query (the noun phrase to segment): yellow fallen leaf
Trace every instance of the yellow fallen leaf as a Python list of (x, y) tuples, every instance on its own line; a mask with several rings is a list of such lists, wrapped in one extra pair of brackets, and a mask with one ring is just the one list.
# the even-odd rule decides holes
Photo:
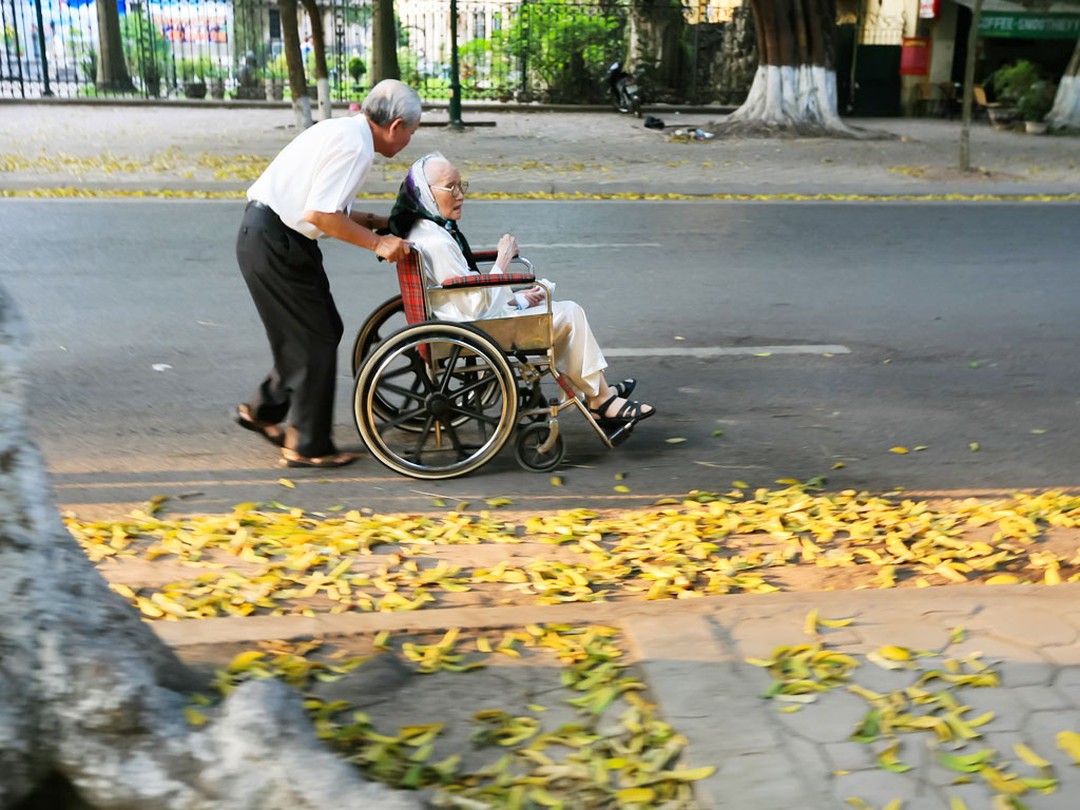
[(258, 650), (250, 650), (237, 655), (229, 662), (228, 669), (232, 671), (242, 671), (248, 668), (251, 664), (260, 659), (265, 657), (265, 652)]
[(908, 454), (909, 452), (908, 448), (901, 446), (896, 446), (889, 449), (889, 452), (897, 454)]
[(849, 626), (855, 621), (854, 617), (847, 617), (849, 618), (833, 619), (819, 618), (818, 623), (825, 627), (834, 628), (840, 628)]
[(629, 487), (625, 485), (617, 485), (613, 488), (615, 492), (624, 493), (628, 493), (631, 491)]
[(278, 482), (281, 486), (292, 489), (295, 489), (295, 483), (289, 479), (283, 478), (279, 478)]
[(892, 645), (884, 645), (878, 649), (879, 654), (887, 659), (897, 661), (907, 661), (911, 659), (912, 655), (910, 650), (906, 648)]
[(617, 791), (615, 795), (620, 803), (631, 804), (637, 804), (650, 803), (654, 801), (656, 797), (656, 793), (653, 789), (646, 787), (633, 787)]
[(1018, 757), (1031, 766), (1039, 768), (1047, 768), (1051, 767), (1051, 763), (1041, 757), (1025, 744), (1019, 742), (1014, 744), (1014, 751)]
[(1015, 584), (1020, 581), (1018, 577), (1010, 574), (998, 574), (987, 579), (985, 584), (991, 585), (1008, 584)]
[(202, 712), (192, 707), (185, 707), (184, 712), (185, 718), (189, 724), (189, 725), (197, 727), (204, 725), (207, 721), (207, 716)]
[(1080, 765), (1080, 735), (1075, 732), (1066, 730), (1058, 733), (1056, 736), (1057, 747), (1072, 757), (1074, 761), (1073, 765)]
[(666, 439), (665, 438), (666, 443), (672, 444), (676, 444), (683, 443), (687, 441), (687, 439), (680, 437), (671, 437)]

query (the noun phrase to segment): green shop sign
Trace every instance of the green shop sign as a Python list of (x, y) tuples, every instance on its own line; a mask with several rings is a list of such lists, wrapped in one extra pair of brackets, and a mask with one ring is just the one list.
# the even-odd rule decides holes
[(1057, 39), (1074, 39), (1080, 36), (1080, 14), (1048, 14), (1001, 12), (983, 12), (980, 22), (979, 35), (986, 37)]

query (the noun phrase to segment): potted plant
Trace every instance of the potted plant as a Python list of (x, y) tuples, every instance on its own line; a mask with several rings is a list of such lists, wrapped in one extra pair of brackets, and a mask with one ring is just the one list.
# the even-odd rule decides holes
[(358, 56), (354, 56), (349, 59), (347, 66), (348, 73), (352, 79), (354, 92), (361, 92), (360, 82), (361, 78), (366, 74), (367, 70), (364, 60)]
[(1010, 104), (1025, 123), (1027, 131), (1033, 133), (1045, 132), (1047, 126), (1042, 120), (1052, 109), (1056, 93), (1056, 85), (1042, 76), (1038, 68), (1028, 60), (1019, 60), (1015, 63), (998, 69), (994, 75), (994, 83), (999, 96)]

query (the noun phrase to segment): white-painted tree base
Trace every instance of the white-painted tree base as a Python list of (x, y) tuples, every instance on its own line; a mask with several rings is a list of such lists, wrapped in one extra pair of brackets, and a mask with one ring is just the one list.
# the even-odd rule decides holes
[(842, 121), (837, 111), (836, 75), (834, 70), (812, 65), (788, 66), (760, 65), (748, 96), (743, 105), (726, 119), (726, 123), (751, 125), (780, 130), (790, 130), (799, 134), (824, 133), (855, 135), (856, 131)]
[[(377, 808), (381, 810), (417, 810), (424, 805), (416, 794), (365, 782), (354, 768), (321, 744), (304, 712), (301, 696), (278, 681), (245, 682), (219, 705), (206, 709), (207, 724), (195, 728), (185, 717), (186, 692), (200, 685), (128, 604), (114, 592), (62, 524), (52, 499), (44, 461), (31, 438), (23, 400), (26, 329), (9, 294), (0, 288), (0, 618), (0, 808), (14, 808), (33, 795), (35, 807), (168, 810), (326, 810), (330, 808)], [(69, 800), (60, 786), (66, 782), (81, 800)]]
[(319, 78), (317, 82), (318, 108), (319, 112), (319, 120), (326, 120), (332, 117), (332, 111), (329, 78)]
[(306, 94), (302, 95), (298, 98), (294, 95), (292, 102), (292, 106), (295, 124), (298, 129), (305, 129), (313, 125), (313, 121), (311, 109), (311, 100)]
[(1065, 75), (1059, 84), (1053, 108), (1046, 118), (1052, 129), (1071, 128), (1080, 128), (1080, 76), (1074, 75)]

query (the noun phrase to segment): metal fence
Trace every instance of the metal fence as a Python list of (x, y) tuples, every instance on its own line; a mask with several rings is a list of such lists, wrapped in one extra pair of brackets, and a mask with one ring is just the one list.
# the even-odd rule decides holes
[[(280, 12), (273, 0), (0, 0), (3, 46), (0, 50), (0, 96), (17, 98), (125, 96), (156, 97), (282, 98), (287, 84)], [(606, 68), (613, 60), (626, 58), (629, 34), (628, 0), (458, 0), (459, 65), (464, 99), (531, 99), (574, 103), (604, 101)], [(417, 88), (426, 100), (448, 97), (450, 82), (450, 20), (447, 0), (397, 0), (398, 56), (402, 78)], [(337, 100), (356, 98), (366, 91), (373, 16), (368, 0), (320, 1), (332, 95)], [(309, 83), (314, 84), (314, 65), (308, 16), (301, 10), (298, 20)], [(111, 15), (102, 3), (117, 3), (118, 14)], [(711, 3), (694, 0), (696, 10)]]

